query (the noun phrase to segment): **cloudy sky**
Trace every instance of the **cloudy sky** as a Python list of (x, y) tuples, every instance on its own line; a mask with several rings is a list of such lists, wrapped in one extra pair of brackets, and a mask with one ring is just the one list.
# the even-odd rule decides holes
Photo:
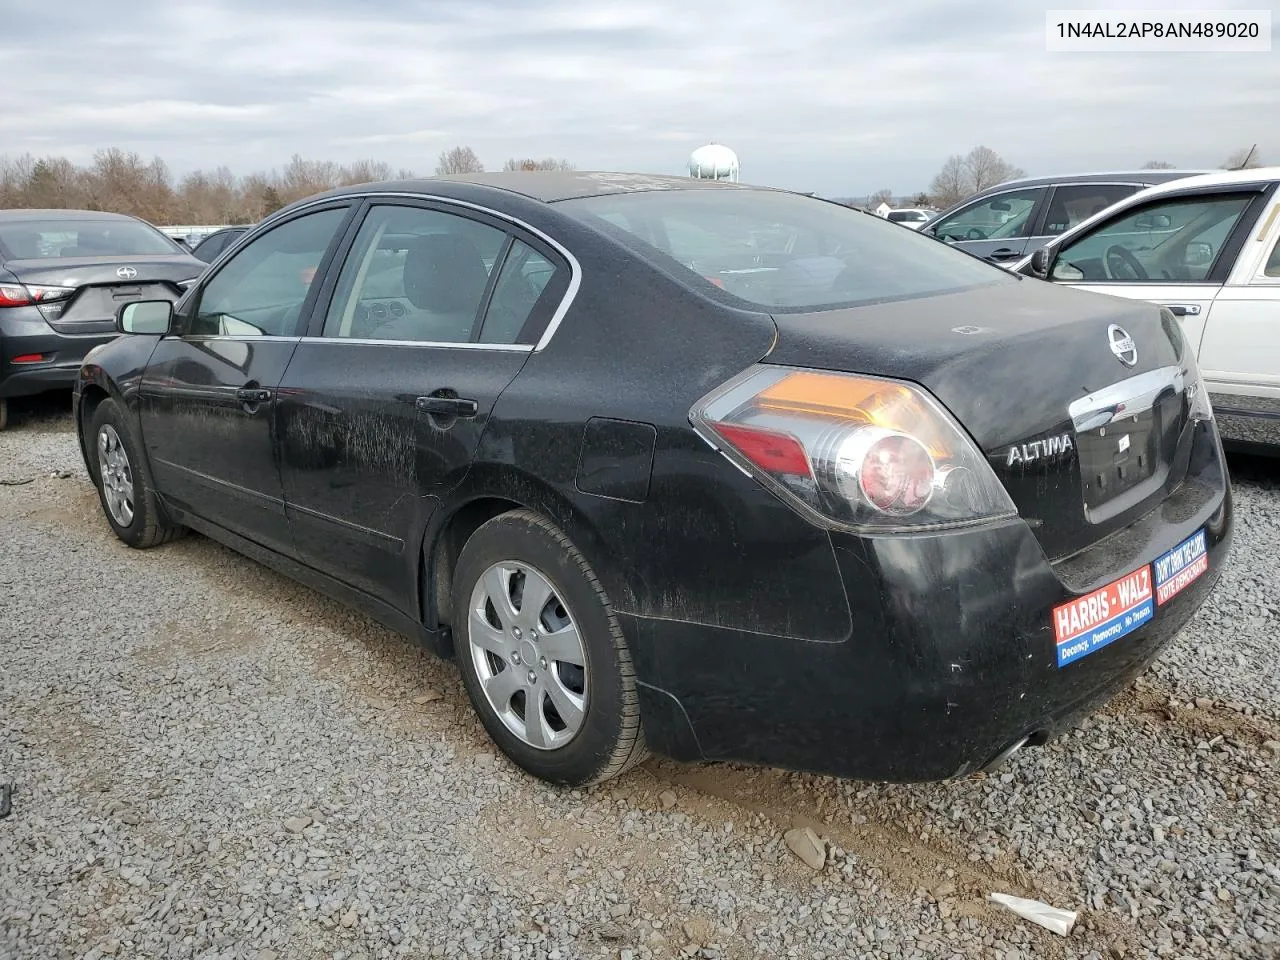
[[(1280, 163), (1280, 39), (1271, 53), (1048, 53), (1045, 48), (1045, 10), (1108, 4), (1010, 0), (893, 0), (874, 7), (851, 0), (596, 0), (193, 0), (102, 5), (101, 0), (59, 0), (57, 17), (36, 0), (7, 0), (0, 70), (7, 79), (0, 103), (0, 153), (62, 154), (82, 163), (107, 145), (162, 157), (176, 173), (224, 164), (241, 174), (282, 165), (293, 155), (342, 161), (371, 158), (430, 174), (441, 149), (468, 143), (491, 168), (512, 156), (563, 156), (582, 168), (682, 173), (690, 151), (710, 139), (733, 146), (741, 158), (744, 180), (835, 195), (861, 195), (883, 186), (902, 192), (926, 187), (946, 157), (984, 143), (1032, 174), (1133, 166), (1155, 158), (1187, 167), (1220, 165), (1233, 150), (1257, 142), (1264, 161)], [(1268, 8), (1275, 0), (1231, 3), (1132, 0), (1112, 7)]]

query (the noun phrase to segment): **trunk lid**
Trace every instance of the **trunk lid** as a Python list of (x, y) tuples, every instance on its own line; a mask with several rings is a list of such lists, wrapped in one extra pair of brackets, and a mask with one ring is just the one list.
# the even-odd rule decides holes
[(197, 277), (207, 265), (188, 254), (128, 257), (80, 257), (5, 261), (5, 267), (22, 284), (71, 288), (70, 296), (37, 304), (49, 325), (59, 333), (100, 333), (114, 330), (116, 310), (125, 303), (138, 300), (167, 299), (176, 301), (184, 291), (179, 282)]
[[(1051, 560), (1069, 556), (1137, 519), (1164, 498), (1185, 472), (1183, 429), (1189, 416), (1183, 378), (1189, 360), (1179, 331), (1151, 304), (1073, 290), (1032, 280), (951, 294), (876, 304), (820, 313), (775, 315), (779, 340), (765, 362), (893, 377), (922, 384), (951, 411), (977, 443)], [(1135, 362), (1122, 362), (1117, 351)]]

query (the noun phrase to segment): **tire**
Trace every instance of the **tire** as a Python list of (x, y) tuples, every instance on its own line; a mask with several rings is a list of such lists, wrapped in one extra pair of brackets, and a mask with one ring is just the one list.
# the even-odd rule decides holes
[[(467, 693), (489, 735), (510, 760), (532, 775), (554, 784), (578, 787), (613, 779), (646, 758), (633, 666), (628, 648), (604, 590), (584, 557), (551, 522), (532, 512), (517, 509), (486, 522), (469, 538), (458, 557), (452, 589), (456, 657)], [(526, 590), (548, 594), (539, 614), (525, 608)], [(493, 600), (505, 593), (508, 602), (501, 614)], [(542, 709), (531, 718), (527, 706), (536, 699)]]
[(185, 528), (167, 521), (156, 498), (154, 484), (132, 429), (121, 407), (115, 400), (105, 399), (98, 405), (91, 420), (86, 445), (90, 451), (90, 469), (107, 521), (119, 539), (132, 548), (148, 549), (174, 540), (185, 532)]
[(4, 431), (8, 424), (8, 400), (5, 398), (0, 398), (0, 431)]

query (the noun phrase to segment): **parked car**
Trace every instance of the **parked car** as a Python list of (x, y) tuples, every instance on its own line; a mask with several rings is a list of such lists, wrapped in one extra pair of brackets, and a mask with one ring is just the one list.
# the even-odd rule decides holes
[(1137, 676), (1204, 601), (1226, 560), (1233, 531), (1228, 476), (1193, 354), (1159, 307), (1031, 282), (932, 240), (832, 202), (733, 183), (618, 173), (549, 172), (475, 175), (348, 187), (296, 203), (260, 223), (178, 300), (128, 304), (119, 313), (122, 337), (85, 358), (74, 402), (79, 441), (110, 526), (126, 545), (151, 548), (192, 527), (456, 657), (469, 698), (495, 743), (524, 770), (553, 782), (584, 784), (620, 774), (650, 750), (681, 760), (731, 760), (878, 780), (932, 780), (964, 775), (1056, 734)]
[(121, 303), (138, 300), (177, 299), (186, 285), (205, 265), (152, 225), (133, 217), (93, 211), (18, 209), (0, 211), (0, 430), (7, 423), (8, 398), (71, 388), (85, 353), (93, 346), (117, 337), (115, 313)]
[(1175, 315), (1199, 360), (1224, 441), (1233, 447), (1280, 456), (1280, 190), (1280, 167), (1217, 173), (1179, 180), (1145, 190), (1057, 238), (1013, 266), (1018, 272), (1070, 286), (1159, 304)]
[(885, 215), (886, 219), (911, 229), (918, 229), (932, 217), (933, 211), (915, 208), (901, 208), (888, 211)]
[(235, 226), (221, 229), (210, 234), (198, 242), (193, 249), (193, 255), (207, 263), (210, 263), (249, 229), (247, 226)]
[(1001, 265), (1010, 265), (1059, 234), (1118, 201), (1148, 186), (1198, 174), (1204, 171), (1162, 170), (1144, 170), (1133, 172), (1092, 173), (1070, 176), (1049, 176), (1008, 181), (982, 191), (935, 216), (919, 228), (924, 234), (954, 245), (974, 255)]

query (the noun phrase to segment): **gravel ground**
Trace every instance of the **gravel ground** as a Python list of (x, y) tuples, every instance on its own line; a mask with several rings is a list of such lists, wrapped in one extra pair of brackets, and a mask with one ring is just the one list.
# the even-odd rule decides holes
[[(454, 666), (431, 659), (379, 626), (198, 536), (143, 554), (113, 538), (82, 468), (63, 404), (27, 405), (0, 439), (0, 481), (34, 480), (0, 487), (0, 780), (17, 781), (12, 814), (0, 822), (0, 958), (398, 958), (402, 957), (665, 958), (1241, 958), (1280, 957), (1280, 675), (1275, 649), (1280, 593), (1280, 465), (1236, 460), (1239, 533), (1234, 559), (1214, 598), (1140, 683), (1067, 738), (1020, 756), (993, 777), (925, 787), (883, 786), (724, 765), (682, 766), (655, 759), (622, 781), (580, 793), (556, 790), (529, 779), (496, 754), (466, 702)], [(994, 889), (1082, 911), (1072, 934), (1061, 938), (985, 901)], [(809, 825), (831, 845), (827, 866), (816, 873), (788, 850), (783, 833)]]

